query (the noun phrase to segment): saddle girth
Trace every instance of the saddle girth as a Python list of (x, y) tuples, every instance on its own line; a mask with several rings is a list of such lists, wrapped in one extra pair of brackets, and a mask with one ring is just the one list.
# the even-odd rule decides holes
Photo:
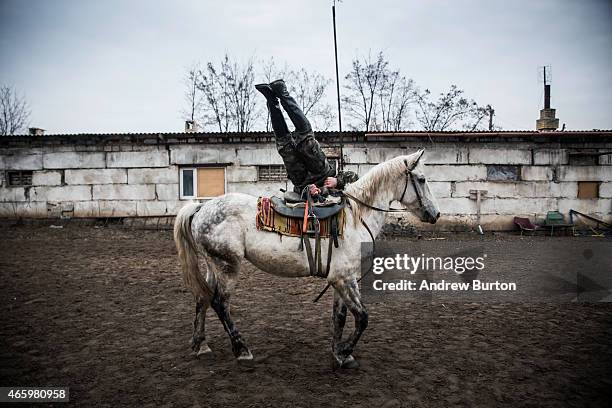
[[(306, 204), (304, 209), (303, 226), (299, 249), (302, 250), (305, 246), (311, 276), (326, 278), (329, 274), (333, 250), (333, 246), (338, 247), (338, 218), (333, 215), (330, 220), (330, 232), (329, 237), (326, 268), (324, 272), (321, 257), (321, 247), (320, 224), (318, 217), (314, 212), (314, 204), (310, 193), (308, 192)], [(314, 257), (310, 241), (310, 235), (314, 234), (315, 242)], [(308, 229), (309, 225), (313, 229)]]

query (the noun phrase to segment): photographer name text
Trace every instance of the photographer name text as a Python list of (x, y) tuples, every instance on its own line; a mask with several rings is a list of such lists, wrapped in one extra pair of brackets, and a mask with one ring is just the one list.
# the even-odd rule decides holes
[(478, 280), (474, 280), (471, 282), (448, 282), (443, 280), (439, 282), (431, 282), (424, 279), (419, 282), (411, 281), (413, 280), (402, 279), (402, 280), (391, 282), (386, 282), (382, 280), (374, 280), (372, 283), (372, 289), (379, 291), (517, 291), (517, 286), (515, 282), (501, 282), (497, 281), (491, 282), (485, 282)]

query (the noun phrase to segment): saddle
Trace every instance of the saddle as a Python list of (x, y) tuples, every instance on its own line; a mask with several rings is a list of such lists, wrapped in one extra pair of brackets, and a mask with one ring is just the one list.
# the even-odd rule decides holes
[[(299, 202), (288, 205), (289, 203), (279, 197), (274, 196), (270, 198), (272, 206), (276, 212), (287, 217), (303, 219), (306, 206), (306, 201)], [(345, 206), (345, 202), (341, 200), (337, 203), (332, 203), (328, 204), (320, 203), (314, 204), (312, 208), (314, 215), (320, 220), (326, 219), (339, 213)]]
[[(261, 230), (273, 231), (285, 235), (300, 237), (299, 251), (306, 250), (311, 276), (327, 277), (329, 273), (333, 247), (339, 248), (338, 237), (343, 235), (344, 223), (345, 219), (344, 214), (345, 202), (343, 198), (339, 198), (335, 202), (315, 204), (310, 196), (304, 201), (293, 203), (287, 201), (279, 197), (274, 196), (269, 198), (263, 197), (258, 198), (257, 228)], [(328, 238), (327, 267), (324, 271), (321, 258), (321, 238)], [(315, 239), (314, 255), (310, 241), (311, 237)]]

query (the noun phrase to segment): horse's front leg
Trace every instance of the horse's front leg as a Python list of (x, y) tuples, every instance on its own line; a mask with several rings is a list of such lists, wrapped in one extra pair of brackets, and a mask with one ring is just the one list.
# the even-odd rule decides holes
[(346, 322), (347, 312), (347, 308), (342, 299), (338, 291), (334, 290), (334, 299), (332, 313), (332, 350), (336, 350), (338, 344), (341, 341), (344, 327)]
[[(333, 321), (334, 327), (333, 347), (332, 348), (334, 358), (337, 365), (343, 368), (356, 368), (358, 365), (352, 356), (353, 351), (362, 334), (368, 326), (368, 313), (360, 298), (358, 284), (355, 278), (349, 279), (339, 279), (332, 284), (335, 288)], [(342, 331), (346, 318), (346, 308), (350, 311), (355, 320), (355, 328), (353, 332), (346, 341), (342, 341)]]

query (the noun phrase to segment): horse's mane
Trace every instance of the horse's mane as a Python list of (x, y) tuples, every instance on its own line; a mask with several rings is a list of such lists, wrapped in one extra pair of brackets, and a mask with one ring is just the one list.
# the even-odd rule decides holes
[[(392, 181), (398, 182), (404, 180), (404, 174), (406, 169), (406, 165), (411, 166), (415, 159), (416, 153), (405, 156), (400, 156), (379, 164), (375, 166), (362, 177), (354, 183), (348, 185), (344, 191), (354, 196), (368, 205), (373, 205), (377, 194), (381, 186), (386, 186)], [(350, 199), (350, 208), (353, 218), (354, 224), (357, 225), (360, 219), (366, 215), (371, 209)]]

